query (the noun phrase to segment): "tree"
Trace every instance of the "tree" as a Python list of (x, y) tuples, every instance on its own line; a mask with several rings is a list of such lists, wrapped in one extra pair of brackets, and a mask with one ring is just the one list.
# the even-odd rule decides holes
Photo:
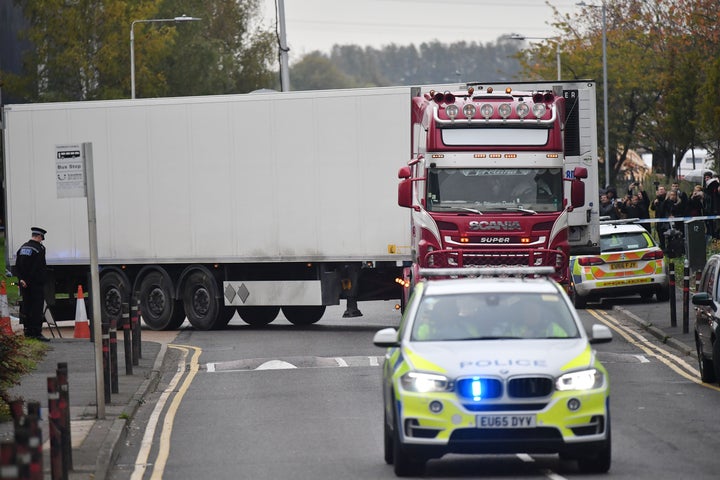
[(332, 89), (341, 88), (352, 88), (357, 86), (355, 79), (345, 74), (331, 61), (324, 55), (321, 52), (317, 51), (306, 55), (298, 62), (293, 65), (290, 70), (291, 88), (297, 90)]
[(270, 32), (250, 27), (258, 10), (258, 0), (239, 2), (228, 0), (201, 1), (197, 0), (74, 0), (17, 0), (30, 26), (21, 34), (34, 47), (24, 54), (24, 75), (4, 74), (6, 88), (14, 97), (36, 102), (108, 99), (130, 97), (130, 59), (129, 38), (132, 21), (176, 17), (183, 13), (203, 18), (202, 22), (139, 22), (133, 27), (137, 97), (244, 92), (278, 83), (273, 79), (273, 38)]
[(167, 77), (167, 95), (195, 95), (245, 93), (258, 89), (279, 87), (279, 82), (271, 68), (275, 53), (274, 33), (251, 26), (259, 13), (258, 0), (248, 0), (240, 2), (233, 0), (166, 0), (160, 12), (162, 16), (172, 17), (177, 16), (178, 12), (202, 18), (200, 22), (179, 26), (168, 53), (155, 67)]

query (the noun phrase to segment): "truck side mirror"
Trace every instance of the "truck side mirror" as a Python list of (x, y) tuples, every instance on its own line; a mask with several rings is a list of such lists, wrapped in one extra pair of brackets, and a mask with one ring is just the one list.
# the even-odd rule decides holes
[[(584, 182), (576, 178), (571, 181), (570, 203), (573, 208), (577, 208), (581, 207), (585, 205), (585, 186)], [(581, 167), (575, 167), (578, 168), (583, 168)]]
[(398, 205), (402, 207), (411, 208), (412, 206), (412, 181), (409, 177), (402, 179), (398, 186)]
[(411, 170), (409, 166), (404, 166), (399, 169), (398, 174), (398, 178), (401, 179), (406, 179), (411, 177)]
[(587, 168), (578, 166), (574, 168), (573, 173), (573, 177), (576, 179), (584, 179), (588, 177), (588, 173)]

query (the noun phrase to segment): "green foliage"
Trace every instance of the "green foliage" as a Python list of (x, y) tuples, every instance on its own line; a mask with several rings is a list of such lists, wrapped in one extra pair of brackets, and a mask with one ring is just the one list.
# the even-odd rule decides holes
[(6, 277), (5, 273), (7, 269), (5, 249), (6, 240), (4, 235), (0, 235), (0, 278), (5, 280), (6, 286), (6, 290), (8, 302), (8, 306), (17, 305), (19, 296), (16, 277)]
[[(3, 73), (4, 88), (10, 96), (34, 102), (67, 101), (128, 98), (131, 88), (130, 33), (134, 33), (135, 75), (136, 97), (143, 97), (235, 93), (244, 93), (258, 88), (273, 86), (275, 81), (271, 66), (274, 60), (274, 37), (270, 32), (252, 28), (253, 18), (258, 12), (258, 0), (238, 2), (231, 0), (113, 0), (109, 1), (83, 0), (68, 2), (64, 0), (17, 0), (25, 16), (27, 28), (21, 32), (22, 39), (32, 46), (23, 53), (23, 76)], [(180, 12), (203, 19), (199, 21), (175, 22), (171, 21), (153, 22), (148, 20), (176, 18)]]
[(9, 391), (13, 386), (18, 385), (22, 376), (34, 370), (37, 364), (44, 356), (49, 347), (44, 343), (34, 340), (30, 340), (20, 336), (8, 336), (0, 334), (0, 422), (9, 420), (9, 412), (8, 403), (13, 400), (10, 396)]

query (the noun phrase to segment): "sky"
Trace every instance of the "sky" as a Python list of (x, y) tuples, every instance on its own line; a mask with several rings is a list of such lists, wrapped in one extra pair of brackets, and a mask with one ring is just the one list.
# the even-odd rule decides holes
[[(557, 33), (550, 25), (553, 19), (551, 7), (543, 0), (284, 0), (286, 32), (291, 62), (314, 50), (319, 50), (328, 53), (334, 44), (354, 44), (379, 48), (391, 44), (401, 45), (416, 44), (436, 40), (446, 44), (461, 41), (483, 43), (494, 42), (503, 34), (517, 33), (529, 37), (551, 37)], [(265, 25), (275, 27), (275, 4), (280, 0), (260, 0)], [(579, 11), (578, 0), (548, 0), (563, 13), (573, 13)]]

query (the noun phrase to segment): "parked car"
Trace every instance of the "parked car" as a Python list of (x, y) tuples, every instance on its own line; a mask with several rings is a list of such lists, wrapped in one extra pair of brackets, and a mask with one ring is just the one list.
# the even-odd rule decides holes
[(602, 298), (635, 295), (639, 294), (643, 299), (649, 300), (654, 294), (659, 302), (669, 301), (669, 278), (667, 272), (667, 266), (662, 249), (657, 245), (647, 230), (642, 225), (618, 221), (611, 221), (600, 224), (600, 254), (570, 257), (571, 294), (575, 308), (584, 308), (590, 300), (598, 301)]
[[(563, 288), (547, 276), (554, 271), (551, 267), (541, 278), (534, 278), (537, 268), (502, 268), (501, 277), (483, 276), (491, 269), (435, 269), (447, 276), (482, 275), (478, 278), (437, 279), (419, 282), (413, 292), (398, 329), (388, 328), (378, 331), (372, 340), (376, 346), (387, 348), (383, 369), (384, 427), (384, 457), (399, 477), (421, 474), (428, 459), (440, 457), (447, 453), (559, 453), (563, 458), (577, 460), (580, 471), (601, 473), (609, 470), (611, 461), (611, 435), (608, 374), (590, 344), (611, 341), (612, 335), (608, 327), (595, 323), (589, 336)], [(423, 278), (431, 274), (420, 270)]]
[(718, 311), (720, 295), (720, 285), (718, 277), (720, 273), (720, 255), (715, 254), (708, 259), (702, 273), (697, 294), (693, 295), (692, 302), (695, 307), (694, 335), (695, 339), (700, 375), (703, 382), (710, 383), (720, 380), (720, 312)]

